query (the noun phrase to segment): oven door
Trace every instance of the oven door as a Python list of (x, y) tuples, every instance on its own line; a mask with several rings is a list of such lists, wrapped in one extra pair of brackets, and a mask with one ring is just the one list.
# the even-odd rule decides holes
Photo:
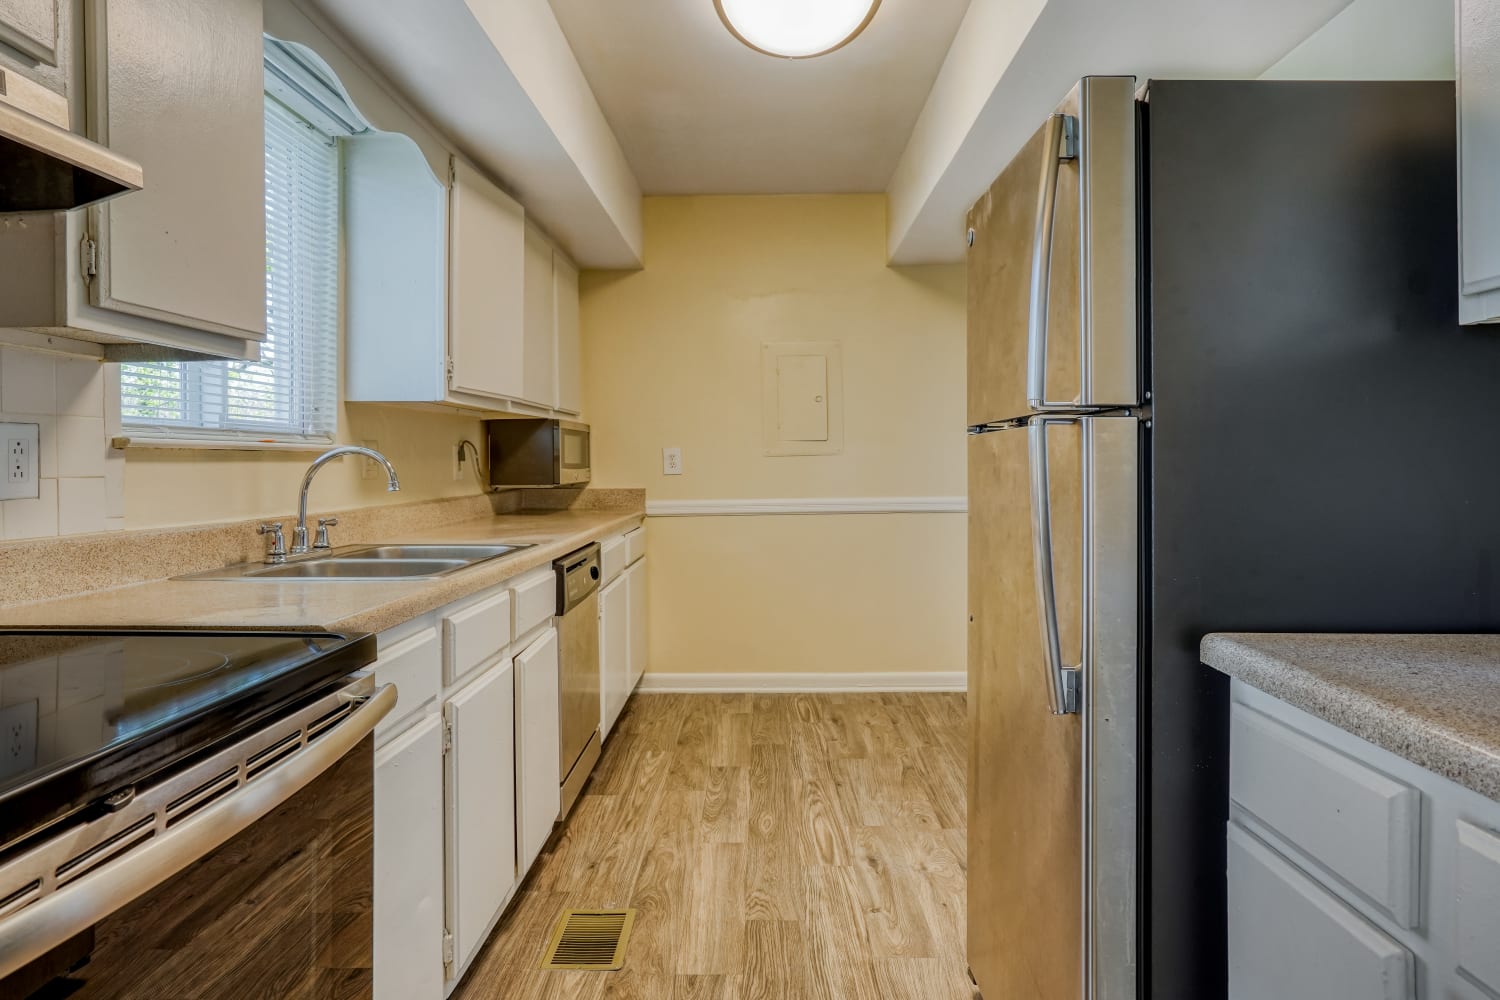
[(588, 425), (564, 421), (557, 421), (556, 478), (558, 485), (580, 485), (588, 483), (591, 477), (590, 462), (590, 431)]
[[(356, 1000), (373, 996), (373, 727), (395, 702), (394, 686), (374, 691), (369, 677), (137, 794), (113, 813), (53, 838), (0, 867), (0, 997), (140, 1000), (185, 997)], [(3, 893), (24, 879), (33, 899)]]

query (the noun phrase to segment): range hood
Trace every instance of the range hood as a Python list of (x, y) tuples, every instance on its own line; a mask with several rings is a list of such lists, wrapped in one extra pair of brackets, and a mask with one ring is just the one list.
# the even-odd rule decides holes
[(103, 146), (0, 100), (0, 213), (52, 212), (72, 209), (143, 187), (143, 173), (139, 164)]

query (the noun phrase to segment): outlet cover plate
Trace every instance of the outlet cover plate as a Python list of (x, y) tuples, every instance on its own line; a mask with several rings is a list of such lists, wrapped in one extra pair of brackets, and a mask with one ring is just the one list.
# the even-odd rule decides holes
[(39, 497), (39, 472), (38, 463), (39, 441), (39, 425), (35, 423), (0, 423), (0, 444), (4, 445), (5, 469), (4, 474), (0, 476), (0, 499), (33, 499)]
[(663, 464), (663, 475), (679, 475), (683, 474), (682, 448), (674, 447), (667, 447), (662, 450)]
[(0, 780), (24, 773), (35, 766), (37, 753), (38, 702), (34, 699), (0, 709)]

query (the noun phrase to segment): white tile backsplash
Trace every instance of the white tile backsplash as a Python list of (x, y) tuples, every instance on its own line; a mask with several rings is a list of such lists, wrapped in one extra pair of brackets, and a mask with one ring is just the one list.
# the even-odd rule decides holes
[(3, 501), (4, 511), (3, 523), (5, 538), (9, 540), (53, 536), (58, 535), (58, 479), (39, 479), (39, 497), (34, 499), (19, 499)]
[(105, 501), (105, 481), (103, 477), (93, 478), (62, 478), (58, 480), (58, 533), (64, 535), (100, 532), (106, 530)]
[(11, 348), (4, 348), (0, 353), (0, 407), (9, 412), (23, 412), (51, 414), (56, 413), (55, 362), (53, 356)]
[(8, 540), (123, 529), (124, 501), (124, 456), (109, 447), (105, 405), (112, 374), (105, 365), (88, 360), (61, 358), (17, 348), (0, 348), (0, 419), (39, 424), (39, 498), (0, 501), (0, 533)]
[(59, 359), (56, 363), (56, 413), (66, 415), (104, 417), (104, 366), (98, 362), (74, 359)]
[(57, 475), (61, 478), (105, 477), (106, 472), (106, 454), (109, 450), (104, 437), (104, 417), (61, 415), (56, 418)]

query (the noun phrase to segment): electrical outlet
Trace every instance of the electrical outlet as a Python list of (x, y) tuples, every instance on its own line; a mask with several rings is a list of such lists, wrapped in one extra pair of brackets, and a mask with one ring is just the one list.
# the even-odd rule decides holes
[[(384, 475), (384, 470), (378, 463), (361, 459), (361, 480), (374, 480)], [(361, 446), (377, 452), (380, 450), (378, 441), (370, 439), (360, 441)]]
[(663, 448), (663, 475), (683, 475), (683, 468), (682, 449), (678, 447)]
[(0, 499), (38, 498), (39, 494), (38, 473), (39, 425), (34, 423), (0, 423), (0, 439), (5, 443), (5, 475), (0, 478)]
[(29, 771), (36, 764), (38, 701), (30, 700), (0, 710), (0, 780)]

